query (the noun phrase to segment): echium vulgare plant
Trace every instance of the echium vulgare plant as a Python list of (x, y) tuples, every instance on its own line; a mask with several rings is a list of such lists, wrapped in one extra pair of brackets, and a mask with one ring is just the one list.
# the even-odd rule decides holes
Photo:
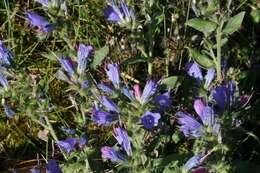
[[(193, 146), (194, 156), (189, 159), (182, 167), (182, 171), (201, 172), (229, 172), (232, 170), (227, 162), (221, 162), (220, 157), (224, 160), (228, 157), (228, 151), (229, 153), (227, 130), (225, 127), (234, 128), (239, 128), (242, 122), (237, 119), (233, 114), (238, 111), (241, 106), (245, 106), (248, 102), (250, 98), (249, 96), (238, 94), (238, 88), (234, 80), (223, 80), (223, 84), (217, 84), (217, 81), (214, 68), (208, 69), (203, 81), (203, 72), (200, 66), (195, 62), (189, 62), (187, 65), (187, 74), (195, 79), (199, 85), (204, 86), (204, 88), (208, 90), (206, 93), (202, 93), (199, 97), (195, 98), (193, 106), (197, 115), (194, 116), (187, 112), (182, 110), (175, 113), (177, 121), (180, 126), (179, 129), (186, 138), (195, 140)], [(228, 70), (223, 67), (223, 71)], [(225, 74), (223, 78), (227, 77)]]
[[(108, 144), (104, 143), (100, 148), (101, 157), (105, 160), (111, 161), (114, 164), (119, 164), (118, 170), (123, 170), (131, 172), (148, 171), (151, 165), (151, 161), (154, 156), (148, 151), (153, 150), (151, 144), (155, 141), (160, 132), (159, 128), (161, 125), (160, 120), (164, 115), (164, 111), (171, 106), (171, 91), (169, 90), (160, 95), (160, 81), (148, 80), (142, 90), (140, 85), (136, 84), (131, 87), (127, 85), (121, 80), (119, 66), (118, 64), (107, 64), (104, 70), (110, 82), (97, 82), (89, 72), (92, 61), (93, 49), (91, 45), (87, 46), (79, 44), (75, 57), (71, 57), (67, 58), (63, 56), (59, 57), (58, 60), (62, 68), (56, 72), (56, 77), (68, 83), (71, 89), (75, 92), (74, 97), (78, 97), (77, 94), (85, 99), (89, 103), (83, 104), (79, 102), (74, 98), (73, 103), (78, 110), (82, 115), (80, 122), (76, 114), (75, 117), (78, 124), (77, 133), (74, 129), (66, 128), (62, 126), (60, 128), (68, 137), (59, 141), (47, 117), (45, 117), (46, 125), (41, 124), (51, 130), (51, 134), (55, 140), (56, 146), (60, 148), (68, 162), (76, 156), (78, 158), (77, 163), (84, 163), (76, 170), (80, 171), (86, 169), (85, 164), (88, 164), (88, 158), (87, 154), (92, 147), (88, 146), (96, 144), (90, 142), (94, 139), (89, 139), (89, 145), (86, 146), (87, 142), (86, 135), (79, 129), (94, 123), (101, 128), (112, 129)], [(91, 117), (91, 121), (84, 116), (89, 113), (88, 108), (92, 104)], [(80, 156), (74, 151), (81, 152)], [(88, 170), (92, 170), (89, 166)]]
[[(106, 71), (108, 78), (112, 82), (113, 88), (105, 84), (100, 84), (98, 85), (105, 95), (99, 96), (99, 102), (93, 106), (92, 118), (94, 122), (101, 126), (112, 126), (113, 130), (112, 134), (117, 142), (109, 146), (104, 146), (101, 148), (102, 158), (121, 165), (117, 169), (133, 172), (147, 171), (150, 169), (152, 156), (153, 155), (146, 150), (152, 150), (150, 144), (156, 137), (159, 134), (160, 120), (164, 114), (165, 109), (171, 105), (170, 91), (159, 95), (160, 83), (153, 80), (148, 80), (142, 92), (141, 87), (137, 84), (132, 87), (125, 85), (120, 79), (120, 74), (118, 64), (108, 64)], [(117, 94), (117, 98), (113, 96)]]

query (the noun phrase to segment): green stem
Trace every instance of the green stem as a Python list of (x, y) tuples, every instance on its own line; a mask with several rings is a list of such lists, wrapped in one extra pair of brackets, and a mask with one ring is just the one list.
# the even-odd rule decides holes
[[(47, 124), (48, 128), (48, 129), (50, 132), (50, 133), (56, 142), (57, 140), (58, 142), (58, 137), (57, 137), (55, 132), (50, 122), (49, 121), (48, 117), (46, 116), (44, 116), (44, 118)], [(61, 151), (66, 161), (67, 160), (68, 160), (67, 156), (66, 155), (61, 148)]]
[(220, 26), (217, 30), (216, 38), (217, 44), (217, 56), (215, 64), (216, 63), (217, 78), (218, 82), (222, 83), (220, 82), (222, 82), (222, 78), (221, 65), (221, 32), (222, 26)]
[(153, 69), (153, 65), (152, 62), (148, 62), (148, 72), (149, 76), (152, 76)]

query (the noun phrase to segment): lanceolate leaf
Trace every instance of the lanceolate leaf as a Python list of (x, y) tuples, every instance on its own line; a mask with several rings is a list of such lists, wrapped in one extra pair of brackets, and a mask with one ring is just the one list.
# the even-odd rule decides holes
[(107, 46), (105, 46), (103, 47), (97, 51), (95, 51), (95, 55), (93, 61), (91, 65), (92, 68), (96, 68), (97, 66), (101, 64), (102, 60), (107, 56), (109, 52), (109, 47)]
[(227, 23), (224, 29), (223, 30), (224, 33), (227, 34), (231, 34), (239, 29), (242, 23), (245, 13), (246, 12), (240, 12), (240, 13), (230, 18)]
[(166, 85), (167, 88), (170, 89), (176, 88), (181, 84), (183, 80), (183, 76), (172, 76), (168, 77), (162, 80), (161, 83), (162, 85)]
[(200, 53), (196, 50), (191, 48), (189, 48), (189, 52), (190, 56), (191, 57), (202, 67), (206, 69), (212, 68), (214, 65), (214, 63), (212, 59), (210, 59), (210, 57), (206, 55)]
[(199, 31), (204, 33), (206, 35), (212, 32), (216, 29), (217, 25), (215, 22), (210, 21), (197, 18), (193, 18), (195, 19), (189, 19), (191, 20), (187, 21), (186, 25), (187, 25)]

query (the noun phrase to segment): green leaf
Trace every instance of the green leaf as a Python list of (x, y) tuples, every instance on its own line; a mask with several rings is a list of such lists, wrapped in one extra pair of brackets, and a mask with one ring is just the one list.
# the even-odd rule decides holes
[(197, 18), (193, 18), (186, 22), (186, 26), (187, 25), (199, 31), (204, 33), (206, 35), (212, 32), (216, 29), (217, 25), (215, 22), (210, 21)]
[(212, 68), (214, 65), (213, 59), (212, 61), (209, 56), (199, 53), (197, 50), (190, 48), (189, 47), (189, 51), (190, 57), (191, 57), (202, 67), (206, 69)]
[(107, 56), (109, 52), (109, 47), (107, 46), (105, 46), (103, 47), (97, 51), (95, 51), (95, 55), (92, 64), (91, 62), (91, 67), (95, 69), (98, 65), (100, 65), (103, 59)]
[(140, 62), (146, 62), (148, 59), (144, 57), (132, 57), (130, 58), (129, 58), (125, 60), (121, 63), (121, 65), (125, 65), (134, 64)]
[(48, 53), (43, 53), (40, 55), (50, 60), (54, 61), (58, 60), (56, 59), (61, 56), (61, 53), (56, 53), (58, 52), (54, 53), (56, 52), (52, 52)]
[(43, 53), (40, 55), (48, 59), (53, 61), (57, 61), (58, 58), (62, 56), (67, 57), (73, 57), (71, 58), (75, 57), (75, 51), (70, 51), (60, 52), (58, 51), (56, 52), (51, 51), (47, 53)]
[(260, 9), (256, 9), (252, 10), (250, 14), (252, 18), (255, 23), (259, 23), (260, 21)]
[(227, 34), (231, 34), (238, 30), (240, 27), (242, 23), (245, 13), (246, 12), (240, 12), (240, 13), (230, 18), (227, 23), (224, 29), (223, 28), (223, 33)]
[(180, 85), (183, 80), (183, 77), (181, 76), (171, 76), (166, 78), (162, 80), (161, 79), (161, 84), (163, 85), (167, 85), (165, 86), (169, 89), (176, 88)]

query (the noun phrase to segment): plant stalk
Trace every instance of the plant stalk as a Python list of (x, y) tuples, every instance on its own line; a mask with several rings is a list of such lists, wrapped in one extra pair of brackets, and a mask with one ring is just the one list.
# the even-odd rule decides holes
[(217, 46), (217, 52), (216, 63), (215, 61), (216, 65), (217, 77), (218, 82), (222, 83), (220, 82), (222, 82), (222, 78), (221, 65), (221, 31), (222, 27), (220, 27), (222, 26), (218, 27), (216, 36)]

